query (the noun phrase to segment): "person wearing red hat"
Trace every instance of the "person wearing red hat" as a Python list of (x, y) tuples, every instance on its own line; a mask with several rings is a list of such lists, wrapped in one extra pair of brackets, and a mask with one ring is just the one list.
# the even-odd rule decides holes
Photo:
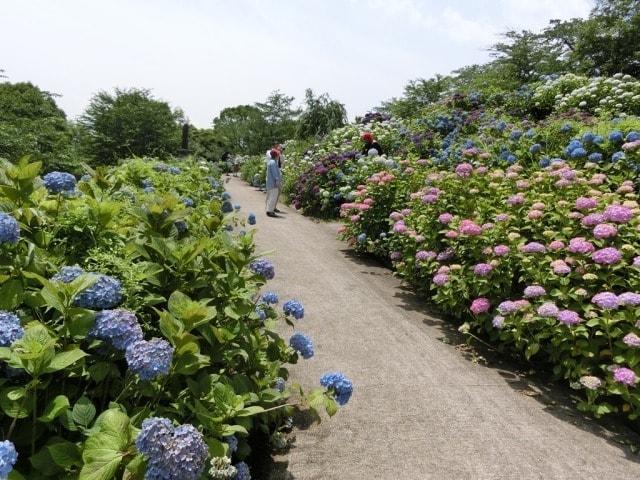
[(372, 149), (376, 151), (378, 155), (382, 155), (383, 151), (382, 148), (370, 132), (365, 132), (361, 137), (364, 143), (363, 150), (362, 148), (362, 153), (364, 156), (369, 155), (369, 153)]

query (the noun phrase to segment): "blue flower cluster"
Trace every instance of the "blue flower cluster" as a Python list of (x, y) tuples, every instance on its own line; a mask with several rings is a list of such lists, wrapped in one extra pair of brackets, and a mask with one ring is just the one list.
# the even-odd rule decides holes
[(276, 293), (272, 292), (267, 292), (262, 295), (262, 302), (268, 304), (277, 304), (279, 301), (278, 295)]
[(235, 479), (236, 480), (251, 480), (251, 476), (249, 467), (248, 466), (245, 462), (239, 462), (239, 463), (235, 465), (237, 472)]
[(283, 305), (283, 310), (285, 315), (292, 316), (296, 319), (301, 320), (304, 316), (304, 308), (302, 304), (296, 300), (287, 300)]
[(143, 191), (146, 193), (153, 193), (155, 190), (156, 189), (152, 186), (147, 186), (143, 188)]
[(166, 340), (158, 338), (154, 338), (149, 341), (143, 340), (138, 340), (130, 344), (126, 350), (125, 356), (129, 369), (135, 374), (139, 375), (140, 379), (144, 381), (151, 380), (159, 376), (168, 375), (172, 362), (174, 349)]
[(202, 434), (190, 424), (186, 424), (176, 427), (166, 418), (151, 417), (146, 419), (142, 423), (142, 428), (136, 439), (136, 446), (138, 450), (146, 458), (148, 467), (145, 476), (145, 480), (195, 480), (199, 479), (204, 469), (209, 453)]
[(565, 153), (572, 158), (583, 158), (587, 156), (587, 151), (583, 147), (583, 143), (579, 140), (573, 138), (565, 149)]
[[(109, 309), (115, 307), (121, 303), (123, 297), (121, 283), (116, 279), (109, 276), (91, 272), (91, 275), (96, 275), (97, 279), (95, 283), (88, 288), (78, 294), (74, 300), (74, 305), (83, 308), (98, 310)], [(70, 267), (66, 266), (61, 268), (60, 272), (52, 277), (52, 281), (59, 281), (63, 283), (70, 283), (81, 275), (85, 273), (83, 269), (77, 266)]]
[(513, 130), (509, 136), (510, 140), (514, 141), (518, 141), (521, 137), (523, 133), (519, 130)]
[(598, 163), (602, 161), (603, 160), (603, 156), (601, 153), (597, 152), (592, 152), (594, 153), (589, 154), (588, 159), (590, 162)]
[(365, 233), (362, 233), (358, 235), (357, 238), (358, 243), (365, 243), (367, 239), (367, 237)]
[(224, 201), (222, 204), (222, 205), (221, 209), (223, 213), (229, 213), (233, 211), (233, 206), (231, 202), (229, 201)]
[(609, 141), (613, 143), (622, 143), (624, 139), (624, 136), (622, 132), (617, 130), (613, 130), (615, 131), (610, 132), (608, 136)]
[(4, 311), (0, 311), (0, 347), (8, 347), (15, 341), (21, 338), (24, 334), (24, 330), (21, 325), (19, 317), (12, 313)]
[(240, 211), (241, 209), (241, 205), (239, 204), (234, 204), (233, 207), (235, 211)]
[(181, 173), (181, 169), (179, 167), (173, 166), (169, 166), (168, 169), (169, 173), (176, 175)]
[(232, 435), (233, 436), (227, 436), (223, 437), (223, 440), (228, 444), (229, 448), (229, 452), (231, 455), (237, 451), (238, 447), (238, 441), (236, 437)]
[(573, 126), (571, 124), (567, 123), (564, 123), (560, 130), (563, 133), (569, 133), (573, 130)]
[(222, 193), (221, 197), (223, 201), (226, 201), (231, 199), (231, 197), (230, 193), (225, 191), (225, 192)]
[(323, 375), (320, 380), (320, 384), (324, 387), (330, 390), (333, 390), (334, 394), (339, 405), (343, 406), (348, 402), (353, 392), (353, 383), (345, 377), (341, 372), (331, 372)]
[(291, 347), (295, 350), (305, 359), (311, 359), (314, 355), (314, 349), (312, 341), (310, 337), (302, 333), (298, 332), (293, 334), (290, 339), (289, 343)]
[(275, 380), (274, 387), (277, 391), (281, 393), (284, 392), (286, 384), (285, 380), (281, 377), (277, 377)]
[(187, 207), (194, 207), (195, 203), (191, 198), (186, 197), (182, 199), (182, 203)]
[(183, 233), (187, 231), (188, 229), (188, 225), (186, 221), (184, 220), (175, 220), (174, 225), (179, 233)]
[(249, 267), (252, 272), (258, 275), (262, 276), (267, 280), (272, 280), (275, 276), (275, 269), (273, 265), (270, 261), (261, 258), (251, 262)]
[(639, 133), (635, 131), (632, 131), (626, 136), (625, 141), (628, 142), (634, 142), (640, 140), (640, 133)]
[(267, 317), (267, 315), (265, 311), (259, 306), (257, 307), (256, 307), (255, 311), (260, 321), (265, 321)]
[(43, 178), (44, 185), (49, 192), (55, 194), (63, 192), (71, 192), (75, 190), (76, 186), (76, 178), (72, 174), (65, 172), (56, 172), (47, 173)]
[(159, 162), (153, 166), (153, 169), (158, 172), (163, 172), (168, 170), (170, 168), (165, 163)]
[(540, 144), (537, 143), (530, 146), (532, 147), (529, 148), (529, 152), (533, 154), (539, 153), (541, 151), (542, 147)]
[(6, 479), (9, 475), (17, 461), (18, 454), (13, 443), (9, 440), (5, 440), (0, 442), (0, 479)]
[(626, 158), (624, 152), (620, 151), (618, 151), (613, 154), (611, 159), (613, 163), (623, 160)]
[(15, 244), (19, 241), (20, 235), (20, 227), (16, 219), (10, 215), (4, 212), (0, 212), (0, 243), (8, 243)]
[(152, 187), (153, 187), (153, 184), (151, 180), (149, 179), (144, 179), (142, 180), (141, 181), (141, 185), (143, 188)]
[(249, 225), (255, 225), (256, 223), (256, 217), (254, 213), (249, 213), (247, 220)]
[(113, 347), (120, 350), (126, 350), (129, 345), (136, 341), (143, 339), (143, 333), (136, 316), (133, 312), (121, 309), (115, 310), (104, 310), (97, 313), (94, 325), (88, 335), (110, 342)]

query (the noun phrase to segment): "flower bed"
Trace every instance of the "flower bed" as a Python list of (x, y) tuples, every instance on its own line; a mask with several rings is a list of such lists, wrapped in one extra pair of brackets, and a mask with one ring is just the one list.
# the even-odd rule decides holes
[[(0, 443), (0, 477), (5, 478), (151, 479), (250, 478), (248, 438), (256, 428), (281, 441), (281, 429), (292, 412), (285, 365), (313, 355), (311, 339), (295, 334), (289, 345), (273, 329), (283, 319), (293, 326), (303, 324), (304, 309), (298, 301), (289, 300), (280, 314), (277, 296), (260, 297), (258, 292), (276, 273), (268, 260), (254, 258), (253, 231), (246, 231), (246, 223), (255, 224), (255, 215), (249, 214), (247, 222), (207, 166), (187, 161), (174, 165), (139, 158), (115, 168), (93, 171), (79, 181), (61, 171), (39, 178), (39, 163), (3, 164), (0, 173), (0, 354), (5, 374), (0, 385), (0, 410), (4, 441)], [(300, 400), (309, 408), (325, 408), (330, 415), (348, 400), (353, 387), (343, 375), (319, 378), (321, 386)]]

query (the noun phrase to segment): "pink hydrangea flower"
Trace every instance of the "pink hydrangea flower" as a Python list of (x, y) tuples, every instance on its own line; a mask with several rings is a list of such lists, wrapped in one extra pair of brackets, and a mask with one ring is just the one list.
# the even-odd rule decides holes
[(467, 163), (461, 163), (456, 167), (455, 171), (456, 175), (460, 176), (461, 177), (469, 177), (471, 174), (473, 170), (473, 166), (471, 164)]
[(544, 210), (546, 207), (546, 205), (542, 202), (536, 202), (531, 206), (532, 210)]
[(501, 257), (506, 255), (510, 253), (510, 249), (508, 246), (504, 245), (498, 245), (493, 248), (493, 253), (497, 256)]
[(503, 213), (496, 215), (495, 220), (498, 222), (504, 222), (509, 220), (509, 214)]
[(452, 221), (453, 217), (453, 215), (445, 212), (440, 215), (439, 214), (438, 221), (442, 224), (446, 225), (448, 224)]
[(420, 261), (424, 261), (431, 260), (436, 258), (436, 253), (432, 251), (427, 251), (421, 250), (416, 253), (415, 258)]
[(445, 237), (449, 239), (454, 239), (458, 237), (458, 232), (454, 230), (450, 230), (445, 233)]
[(502, 329), (504, 325), (505, 319), (506, 318), (500, 315), (497, 315), (493, 317), (492, 322), (492, 326), (497, 329)]
[(596, 198), (586, 197), (579, 197), (576, 201), (575, 205), (577, 209), (582, 210), (589, 210), (593, 209), (597, 207), (598, 201)]
[(421, 197), (421, 201), (426, 204), (432, 204), (438, 201), (438, 195), (428, 194)]
[(557, 251), (565, 248), (565, 244), (561, 241), (557, 240), (553, 240), (548, 246), (549, 249), (553, 251)]
[(532, 286), (527, 286), (524, 291), (524, 297), (527, 298), (535, 298), (546, 295), (546, 291), (543, 286), (537, 285), (530, 285)]
[(550, 302), (546, 302), (539, 306), (537, 310), (538, 315), (542, 317), (551, 318), (556, 318), (559, 312), (558, 307), (554, 303)]
[(533, 220), (537, 220), (543, 217), (544, 215), (544, 213), (540, 210), (530, 210), (527, 215), (528, 219)]
[(636, 348), (640, 347), (640, 337), (634, 333), (630, 332), (632, 333), (629, 333), (623, 337), (623, 342), (627, 345), (631, 347)]
[(400, 212), (394, 211), (389, 216), (390, 219), (394, 221), (398, 221), (403, 219), (404, 217)]
[(489, 299), (481, 297), (473, 300), (473, 301), (469, 309), (476, 315), (489, 311), (491, 305)]
[(412, 210), (407, 208), (402, 210), (401, 211), (400, 213), (405, 217), (411, 214)]
[(635, 256), (637, 257), (634, 257), (632, 265), (635, 267), (640, 267), (640, 256)]
[(357, 223), (360, 219), (360, 216), (358, 215), (353, 215), (350, 217), (350, 221), (353, 223)]
[(566, 275), (570, 273), (571, 273), (571, 269), (564, 260), (556, 260), (552, 262), (551, 261), (551, 266), (554, 273), (558, 275)]
[(492, 265), (491, 265), (487, 263), (479, 263), (474, 266), (473, 271), (475, 275), (484, 277), (485, 276), (489, 275), (493, 269)]
[(605, 221), (605, 218), (603, 214), (597, 213), (593, 213), (583, 217), (581, 221), (581, 224), (586, 227), (592, 227)]
[(604, 214), (604, 219), (611, 222), (618, 223), (627, 223), (633, 218), (633, 214), (632, 209), (621, 205), (611, 205), (605, 209)]
[(482, 234), (482, 228), (474, 222), (470, 220), (462, 220), (459, 227), (459, 232), (462, 234), (472, 236), (477, 236)]
[(510, 196), (507, 200), (507, 204), (511, 206), (521, 205), (525, 202), (525, 198), (523, 194), (519, 193), (518, 194)]
[(568, 250), (571, 253), (576, 253), (587, 254), (593, 252), (595, 248), (592, 243), (587, 241), (584, 237), (575, 237), (570, 240)]
[(594, 227), (593, 232), (595, 238), (599, 239), (603, 239), (615, 237), (617, 235), (618, 231), (615, 225), (609, 224), (599, 224)]
[(390, 259), (393, 261), (397, 261), (403, 258), (401, 252), (397, 251), (394, 251), (390, 253)]
[(577, 312), (568, 309), (559, 311), (556, 317), (558, 321), (564, 324), (569, 326), (574, 325), (578, 323), (582, 320)]
[(482, 226), (481, 227), (483, 231), (486, 231), (491, 229), (496, 225), (492, 224), (494, 223), (489, 222), (482, 224)]
[(405, 233), (408, 229), (404, 223), (403, 221), (399, 221), (395, 223), (393, 227), (393, 231), (396, 233), (401, 233), (399, 234)]

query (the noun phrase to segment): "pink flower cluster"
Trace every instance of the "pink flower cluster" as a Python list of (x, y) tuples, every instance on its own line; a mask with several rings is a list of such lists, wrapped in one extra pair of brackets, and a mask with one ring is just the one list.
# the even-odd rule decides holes
[(482, 227), (477, 224), (471, 220), (467, 219), (462, 220), (459, 226), (459, 233), (469, 236), (477, 236), (482, 234)]

